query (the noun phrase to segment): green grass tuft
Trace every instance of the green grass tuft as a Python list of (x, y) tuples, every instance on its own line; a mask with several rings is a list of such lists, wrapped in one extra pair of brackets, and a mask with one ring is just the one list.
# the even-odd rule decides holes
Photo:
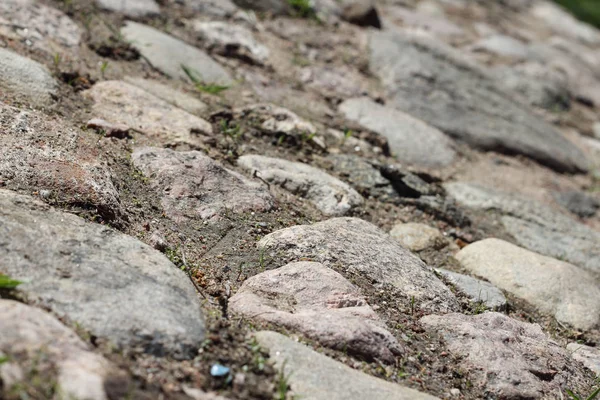
[(600, 2), (597, 0), (555, 0), (556, 3), (564, 7), (579, 19), (600, 28)]
[(14, 289), (18, 286), (23, 283), (23, 282), (16, 280), (13, 279), (5, 275), (0, 274), (0, 289), (7, 289), (9, 290)]
[(229, 86), (214, 84), (215, 83), (208, 84), (203, 81), (200, 73), (191, 68), (186, 66), (182, 64), (181, 67), (185, 73), (189, 78), (192, 82), (197, 90), (206, 93), (216, 95), (224, 91), (225, 90), (229, 89)]

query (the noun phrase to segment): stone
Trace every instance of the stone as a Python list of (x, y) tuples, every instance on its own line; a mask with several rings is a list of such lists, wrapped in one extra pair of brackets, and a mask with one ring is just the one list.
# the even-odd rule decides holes
[(466, 36), (465, 30), (451, 21), (445, 15), (437, 15), (419, 9), (413, 10), (408, 8), (395, 6), (388, 6), (382, 9), (380, 4), (380, 9), (384, 27), (392, 29), (396, 26), (400, 26), (402, 30), (414, 32), (418, 34), (430, 36), (444, 41), (462, 39)]
[(141, 170), (143, 174), (149, 178), (152, 187), (162, 195), (161, 204), (166, 215), (177, 222), (181, 222), (191, 218), (216, 221), (220, 218), (220, 214), (225, 212), (242, 213), (255, 211), (262, 212), (270, 210), (275, 202), (264, 184), (252, 181), (241, 175), (226, 168), (201, 152), (196, 151), (180, 152), (168, 149), (152, 148), (137, 148), (132, 155), (132, 160), (135, 167)]
[(290, 3), (286, 0), (231, 0), (240, 7), (251, 9), (260, 12), (266, 12), (270, 13), (274, 15), (287, 15), (291, 12), (291, 8)]
[(472, 50), (476, 52), (487, 52), (499, 56), (519, 60), (524, 60), (529, 58), (529, 50), (527, 45), (521, 41), (512, 37), (504, 35), (493, 35), (488, 37), (481, 39), (472, 46)]
[(9, 50), (0, 48), (0, 88), (14, 94), (18, 99), (21, 98), (25, 101), (39, 107), (48, 105), (52, 103), (53, 99), (57, 94), (58, 84), (52, 76), (46, 67), (28, 58), (19, 55)]
[(160, 9), (155, 0), (96, 0), (100, 8), (107, 9), (107, 10), (120, 13), (133, 18), (160, 14)]
[(573, 388), (577, 385), (585, 384), (585, 377), (581, 367), (574, 362), (563, 348), (546, 336), (539, 325), (517, 321), (503, 314), (492, 312), (476, 315), (466, 315), (457, 313), (440, 316), (431, 315), (421, 318), (420, 322), (427, 331), (441, 334), (452, 354), (461, 358), (460, 367), (467, 371), (474, 385), (485, 389), (486, 393), (494, 398), (511, 399), (538, 399), (551, 398), (565, 386)]
[(504, 309), (507, 305), (507, 300), (503, 293), (499, 289), (488, 282), (465, 275), (439, 268), (435, 270), (450, 282), (459, 290), (470, 298), (474, 302), (480, 303), (491, 309)]
[(351, 154), (334, 154), (327, 157), (333, 163), (333, 170), (347, 181), (352, 183), (352, 187), (365, 197), (372, 196), (377, 198), (382, 201), (391, 201), (399, 197), (397, 193), (389, 180), (385, 178), (377, 168), (362, 157)]
[(177, 357), (192, 357), (204, 338), (204, 323), (198, 297), (186, 274), (173, 265), (164, 255), (139, 241), (105, 226), (88, 222), (74, 215), (58, 211), (30, 197), (0, 189), (0, 240), (4, 254), (0, 261), (0, 270), (15, 279), (26, 282), (17, 288), (28, 300), (76, 323), (96, 337), (107, 340), (120, 348), (131, 348), (139, 346), (146, 352), (161, 356), (167, 354)]
[(76, 56), (82, 35), (82, 31), (75, 22), (62, 12), (52, 7), (42, 4), (37, 0), (2, 0), (0, 4), (0, 37), (23, 42), (27, 45), (40, 50), (50, 56), (55, 57), (57, 53), (63, 56)]
[(560, 172), (579, 172), (588, 170), (587, 161), (583, 153), (550, 125), (497, 86), (492, 77), (476, 65), (468, 61), (458, 52), (438, 42), (414, 35), (392, 32), (372, 31), (370, 35), (370, 68), (387, 88), (393, 106), (438, 128), (450, 136), (466, 142), (477, 149), (503, 152), (511, 154), (521, 154)]
[(277, 368), (283, 371), (295, 396), (313, 400), (359, 400), (369, 398), (381, 400), (433, 400), (437, 398), (421, 392), (379, 379), (356, 370), (316, 352), (308, 347), (276, 332), (263, 331), (253, 334), (259, 345), (268, 351)]
[(513, 194), (505, 193), (479, 185), (462, 182), (452, 182), (444, 185), (448, 195), (456, 199), (462, 206), (485, 211), (496, 211), (500, 213), (500, 222), (509, 234), (513, 236), (518, 244), (535, 252), (556, 258), (563, 259), (571, 263), (594, 272), (600, 272), (600, 249), (597, 245), (600, 241), (600, 233), (573, 219), (533, 200)]
[(439, 167), (446, 166), (452, 163), (456, 157), (451, 140), (440, 131), (422, 121), (400, 111), (380, 105), (367, 98), (363, 97), (346, 100), (339, 107), (339, 111), (348, 119), (354, 121), (371, 130), (387, 138), (392, 153), (399, 161), (429, 167)]
[(351, 274), (363, 276), (373, 283), (373, 287), (388, 290), (393, 289), (394, 295), (408, 302), (413, 301), (416, 306), (426, 310), (437, 312), (448, 312), (458, 309), (457, 300), (451, 292), (422, 261), (377, 227), (358, 218), (334, 218), (312, 225), (300, 225), (276, 231), (259, 240), (258, 247), (275, 259), (279, 266), (292, 261), (303, 260), (319, 262), (345, 275)]
[(92, 132), (85, 132), (71, 125), (70, 122), (57, 117), (50, 117), (34, 111), (23, 111), (0, 102), (0, 180), (6, 188), (23, 192), (46, 194), (49, 201), (54, 201), (67, 206), (81, 207), (96, 211), (103, 219), (111, 221), (124, 215), (121, 205), (118, 192), (113, 183), (113, 178), (106, 162), (98, 152), (98, 135)]
[(421, 223), (400, 223), (395, 225), (390, 232), (390, 236), (395, 239), (404, 247), (414, 252), (418, 252), (428, 249), (441, 249), (449, 244), (448, 240), (443, 236), (441, 232), (437, 229)]
[(248, 29), (242, 26), (218, 21), (211, 21), (207, 22), (199, 21), (194, 21), (192, 25), (193, 29), (199, 36), (208, 50), (224, 56), (238, 58), (255, 64), (262, 65), (267, 63), (270, 53), (268, 48), (256, 40), (252, 32)]
[(238, 9), (236, 5), (230, 0), (184, 0), (186, 5), (187, 5), (194, 10), (202, 14), (220, 17), (228, 17), (234, 15)]
[(184, 110), (192, 114), (198, 115), (206, 111), (207, 105), (195, 97), (187, 93), (155, 80), (131, 77), (128, 77), (123, 78), (126, 82), (138, 87), (176, 107)]
[(242, 155), (237, 161), (239, 166), (250, 173), (257, 174), (262, 179), (268, 182), (279, 186), (292, 193), (308, 200), (312, 203), (324, 214), (328, 216), (339, 216), (347, 213), (354, 208), (361, 206), (365, 199), (347, 184), (319, 169), (306, 164), (258, 155)]
[(551, 2), (538, 2), (529, 10), (532, 16), (546, 23), (546, 25), (559, 35), (563, 35), (590, 45), (596, 45), (600, 44), (600, 34), (597, 29), (583, 22), (578, 20), (564, 9), (558, 5)]
[(366, 27), (372, 27), (380, 29), (381, 27), (381, 22), (373, 0), (344, 0), (341, 2), (342, 16), (343, 19), (353, 24)]
[(554, 112), (568, 110), (570, 107), (570, 95), (567, 82), (563, 74), (548, 68), (538, 63), (525, 63), (515, 67), (504, 66), (492, 69), (491, 73), (496, 78), (496, 82), (504, 88), (514, 92), (521, 96), (524, 101), (533, 106), (547, 109)]
[(595, 122), (593, 126), (593, 134), (596, 139), (600, 139), (600, 122)]
[(129, 20), (121, 30), (124, 39), (130, 42), (133, 47), (137, 49), (144, 58), (153, 67), (172, 78), (178, 78), (190, 82), (191, 80), (183, 68), (187, 68), (203, 82), (207, 84), (216, 84), (228, 86), (232, 85), (233, 81), (229, 73), (219, 64), (204, 52), (197, 48), (189, 45), (182, 41), (148, 26), (130, 21)]
[(570, 343), (567, 345), (567, 349), (571, 354), (574, 359), (582, 363), (593, 372), (600, 377), (600, 349), (593, 347), (588, 346), (577, 343)]
[(566, 192), (555, 192), (553, 195), (554, 199), (562, 206), (574, 214), (582, 218), (588, 218), (594, 216), (600, 207), (600, 201), (588, 194), (580, 191), (568, 191)]
[(232, 311), (247, 318), (280, 326), (290, 330), (297, 331), (327, 347), (353, 354), (357, 354), (368, 359), (380, 359), (387, 363), (394, 363), (396, 355), (401, 354), (401, 347), (391, 333), (385, 329), (385, 324), (367, 303), (366, 299), (361, 295), (359, 289), (346, 280), (343, 276), (322, 264), (314, 262), (297, 262), (288, 264), (280, 268), (255, 275), (244, 282), (238, 291), (229, 301), (229, 306)]
[(3, 384), (0, 393), (4, 391), (7, 395), (20, 385), (27, 384), (33, 385), (33, 382), (26, 382), (33, 368), (38, 378), (56, 382), (55, 390), (67, 398), (91, 400), (104, 400), (108, 398), (105, 387), (111, 381), (121, 380), (124, 387), (128, 387), (126, 375), (101, 356), (93, 353), (87, 344), (80, 339), (75, 332), (66, 327), (48, 313), (12, 300), (0, 300), (0, 352), (9, 359), (0, 365), (0, 380)]
[(242, 118), (249, 116), (256, 118), (263, 130), (272, 134), (278, 134), (282, 133), (292, 136), (306, 135), (307, 136), (316, 134), (317, 130), (314, 125), (288, 109), (270, 104), (262, 103), (243, 107), (235, 110), (235, 113)]
[(310, 65), (302, 68), (299, 73), (299, 79), (305, 86), (305, 88), (309, 88), (321, 94), (326, 98), (337, 98), (342, 99), (364, 95), (369, 92), (369, 86), (362, 75), (350, 66), (340, 65), (333, 66), (331, 65)]
[(102, 119), (97, 118), (93, 118), (86, 123), (86, 127), (89, 128), (94, 129), (100, 133), (108, 137), (114, 137), (123, 138), (128, 136), (130, 130), (129, 126), (121, 124), (113, 124), (106, 121)]
[(122, 81), (101, 81), (82, 94), (94, 101), (92, 109), (95, 115), (111, 123), (125, 125), (136, 131), (155, 139), (161, 139), (170, 144), (187, 144), (197, 147), (201, 147), (201, 135), (210, 135), (213, 127), (205, 120), (176, 107), (157, 97), (137, 87)]
[(569, 324), (578, 329), (586, 330), (596, 327), (600, 322), (600, 289), (595, 278), (585, 271), (571, 264), (538, 254), (498, 239), (485, 239), (466, 246), (455, 257), (463, 268), (490, 281), (493, 285), (529, 302), (535, 306), (542, 312), (553, 316), (560, 322)]

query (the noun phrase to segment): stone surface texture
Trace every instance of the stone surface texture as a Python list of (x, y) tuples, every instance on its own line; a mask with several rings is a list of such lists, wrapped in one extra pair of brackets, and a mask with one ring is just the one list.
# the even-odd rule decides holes
[(417, 305), (424, 309), (446, 312), (456, 309), (458, 303), (450, 291), (423, 262), (374, 225), (357, 218), (334, 218), (311, 225), (300, 225), (280, 230), (266, 236), (258, 242), (258, 246), (272, 256), (282, 257), (288, 261), (301, 259), (319, 262), (339, 272), (362, 275), (372, 280), (375, 286), (389, 285), (403, 298), (407, 300), (414, 298)]
[(401, 347), (360, 293), (358, 289), (338, 273), (320, 263), (310, 262), (298, 262), (288, 264), (277, 269), (261, 273), (247, 280), (230, 300), (230, 309), (248, 318), (255, 319), (298, 331), (328, 347), (353, 353), (372, 359), (380, 359), (387, 363), (393, 363), (396, 355), (401, 354)]
[(456, 256), (462, 267), (474, 274), (486, 278), (494, 285), (523, 299), (536, 306), (540, 311), (554, 316), (558, 321), (570, 324), (579, 329), (589, 329), (597, 326), (600, 322), (600, 289), (595, 278), (585, 271), (568, 263), (538, 254), (498, 239), (486, 239), (466, 246)]
[(74, 215), (58, 211), (29, 197), (0, 189), (0, 239), (4, 254), (0, 262), (0, 270), (14, 279), (26, 282), (18, 287), (27, 296), (28, 300), (76, 323), (97, 337), (111, 342), (120, 347), (140, 346), (146, 351), (157, 355), (170, 354), (180, 357), (189, 357), (204, 339), (204, 325), (199, 302), (195, 290), (183, 272), (179, 270), (162, 254), (133, 238), (101, 225), (88, 222)]

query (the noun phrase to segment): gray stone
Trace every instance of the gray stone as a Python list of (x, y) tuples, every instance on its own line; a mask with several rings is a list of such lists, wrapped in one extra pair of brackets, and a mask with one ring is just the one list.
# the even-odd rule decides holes
[(0, 4), (0, 37), (20, 41), (53, 57), (57, 54), (65, 56), (75, 56), (81, 41), (82, 31), (65, 13), (41, 3), (37, 0), (2, 0)]
[(390, 201), (399, 197), (398, 193), (394, 190), (390, 181), (384, 177), (378, 169), (363, 158), (359, 156), (350, 154), (333, 154), (328, 157), (332, 162), (334, 171), (343, 176), (346, 181), (351, 183), (352, 187), (364, 196), (371, 196), (376, 197), (383, 201)]
[(184, 69), (187, 68), (205, 83), (225, 85), (232, 85), (233, 81), (228, 72), (208, 55), (199, 49), (189, 45), (180, 40), (148, 26), (130, 21), (120, 30), (125, 39), (131, 43), (152, 66), (170, 77), (191, 81)]
[(298, 136), (303, 135), (308, 136), (317, 134), (315, 126), (288, 109), (270, 104), (255, 104), (243, 107), (235, 110), (235, 113), (240, 117), (252, 116), (260, 123), (263, 130), (272, 134), (282, 133), (293, 136)]
[(499, 88), (485, 71), (469, 62), (455, 51), (431, 40), (397, 32), (386, 32), (372, 31), (370, 35), (370, 67), (388, 89), (394, 106), (435, 126), (451, 136), (464, 141), (476, 148), (525, 155), (560, 172), (572, 172), (585, 171), (588, 167), (584, 154), (551, 126)]
[(600, 201), (588, 194), (580, 191), (570, 191), (566, 192), (556, 192), (553, 196), (556, 201), (562, 206), (579, 217), (586, 218), (594, 216), (600, 207)]
[(258, 247), (276, 259), (279, 266), (291, 261), (304, 260), (319, 262), (344, 274), (359, 274), (369, 279), (376, 288), (394, 289), (395, 295), (408, 302), (414, 299), (415, 305), (425, 310), (444, 312), (452, 311), (458, 308), (457, 300), (451, 292), (420, 259), (404, 248), (387, 234), (372, 224), (357, 218), (335, 218), (315, 224), (295, 226), (277, 231), (266, 236), (258, 242)]
[(505, 308), (507, 304), (507, 300), (504, 295), (499, 289), (488, 282), (484, 281), (465, 275), (442, 269), (436, 269), (436, 271), (442, 275), (458, 289), (469, 297), (473, 302), (480, 302), (490, 309), (498, 309)]
[(593, 126), (593, 132), (594, 136), (596, 139), (600, 139), (600, 122), (595, 122)]
[(492, 70), (492, 74), (496, 77), (496, 82), (504, 88), (512, 91), (518, 94), (530, 105), (547, 109), (553, 112), (567, 110), (570, 106), (570, 95), (567, 82), (564, 76), (556, 71), (552, 70), (541, 64), (537, 63), (525, 63), (515, 67), (499, 67)]
[(404, 247), (412, 251), (417, 252), (429, 249), (441, 249), (449, 244), (448, 240), (443, 236), (441, 232), (437, 229), (421, 223), (401, 223), (395, 225), (390, 232), (390, 236), (395, 239)]
[(84, 92), (84, 96), (91, 98), (94, 102), (92, 109), (95, 115), (110, 122), (125, 125), (152, 138), (165, 140), (168, 144), (186, 144), (196, 147), (202, 147), (201, 134), (208, 135), (212, 134), (212, 126), (206, 121), (200, 118), (174, 106), (146, 91), (123, 81), (104, 81), (96, 84), (90, 89)]
[(336, 272), (319, 263), (311, 262), (299, 262), (288, 264), (280, 268), (258, 274), (245, 281), (236, 294), (230, 300), (229, 304), (232, 311), (248, 318), (281, 326), (301, 333), (327, 347), (360, 355), (369, 359), (380, 359), (387, 363), (394, 363), (396, 355), (401, 354), (401, 348), (392, 334), (385, 329), (385, 324), (367, 303), (357, 288)]
[(593, 347), (588, 346), (577, 343), (571, 343), (567, 345), (567, 349), (575, 360), (579, 361), (592, 371), (597, 375), (600, 376), (600, 349)]
[(433, 400), (437, 398), (424, 393), (376, 378), (355, 370), (314, 351), (308, 347), (275, 332), (263, 331), (255, 333), (255, 337), (259, 345), (270, 352), (270, 360), (274, 361), (277, 368), (281, 369), (288, 380), (291, 387), (292, 394), (300, 398), (315, 400), (362, 400), (368, 398), (383, 400)]
[(114, 185), (109, 168), (98, 153), (98, 136), (92, 132), (84, 132), (70, 124), (70, 122), (56, 117), (52, 118), (33, 111), (23, 111), (0, 103), (0, 179), (7, 188), (32, 193), (50, 193), (51, 200), (67, 205), (82, 206), (96, 211), (105, 219), (111, 220), (123, 214), (119, 198), (119, 194)]
[(131, 77), (125, 77), (124, 79), (126, 82), (138, 87), (167, 102), (192, 114), (199, 115), (207, 109), (207, 105), (195, 97), (191, 95), (155, 80), (146, 79)]
[(100, 7), (112, 11), (122, 13), (129, 17), (139, 17), (151, 15), (156, 15), (160, 14), (160, 9), (155, 0), (96, 0)]
[(194, 10), (203, 14), (221, 17), (228, 17), (233, 15), (238, 9), (236, 5), (230, 0), (184, 0), (186, 5), (190, 7)]
[(252, 181), (237, 173), (227, 169), (201, 152), (195, 151), (179, 152), (168, 149), (150, 148), (141, 148), (134, 151), (132, 158), (135, 167), (140, 169), (150, 180), (153, 188), (163, 195), (161, 202), (166, 215), (178, 222), (184, 221), (190, 218), (197, 218), (214, 221), (220, 219), (220, 214), (230, 210), (235, 213), (241, 213), (255, 211), (267, 211), (273, 207), (273, 199), (264, 184)]
[(255, 39), (252, 32), (243, 26), (217, 21), (211, 21), (207, 22), (199, 21), (195, 21), (192, 25), (193, 30), (198, 34), (203, 41), (206, 47), (211, 51), (224, 56), (239, 58), (260, 65), (265, 64), (268, 60), (270, 52), (268, 48)]
[(90, 223), (74, 215), (55, 210), (42, 203), (10, 191), (0, 190), (0, 240), (4, 255), (0, 260), (0, 270), (15, 279), (26, 282), (18, 287), (28, 300), (76, 323), (96, 337), (107, 340), (122, 348), (140, 346), (144, 351), (158, 355), (168, 354), (180, 357), (192, 357), (204, 338), (204, 324), (197, 294), (185, 274), (177, 268), (162, 254), (133, 238), (101, 225)]
[(47, 69), (46, 67), (28, 58), (23, 57), (9, 50), (0, 48), (0, 88), (12, 93), (18, 98), (22, 98), (26, 101), (36, 106), (42, 106), (50, 104), (53, 98), (57, 93), (58, 84)]
[(452, 182), (444, 185), (449, 195), (455, 198), (461, 205), (478, 210), (497, 211), (501, 214), (500, 220), (505, 229), (513, 236), (518, 244), (535, 252), (556, 258), (562, 259), (579, 266), (600, 273), (600, 249), (597, 245), (600, 241), (600, 233), (579, 222), (544, 205), (532, 200), (516, 195), (501, 192), (479, 185), (460, 182)]
[(391, 151), (400, 161), (430, 167), (438, 167), (448, 165), (454, 161), (456, 154), (452, 147), (452, 143), (450, 139), (437, 129), (416, 118), (399, 111), (378, 104), (364, 97), (347, 100), (339, 106), (339, 110), (347, 119), (357, 122), (366, 128), (376, 132), (387, 138)]
[(509, 36), (501, 35), (494, 35), (481, 39), (472, 46), (472, 51), (482, 52), (486, 52), (500, 56), (507, 57), (519, 60), (523, 60), (529, 58), (529, 50), (527, 45), (519, 40)]
[(102, 356), (92, 353), (89, 347), (73, 332), (48, 313), (18, 302), (9, 300), (0, 300), (0, 353), (10, 359), (0, 365), (0, 380), (3, 384), (0, 390), (0, 395), (14, 392), (18, 386), (28, 384), (33, 369), (39, 378), (56, 382), (55, 390), (66, 398), (89, 400), (104, 400), (108, 398), (105, 389), (108, 380), (122, 379), (126, 389), (127, 381), (125, 375)]
[(282, 188), (310, 201), (324, 214), (330, 216), (340, 216), (363, 204), (364, 200), (354, 189), (347, 184), (319, 169), (306, 164), (258, 155), (243, 155), (238, 160), (238, 165), (252, 174), (257, 173), (259, 177)]
[(578, 20), (564, 9), (558, 5), (551, 2), (537, 2), (530, 10), (531, 15), (545, 22), (547, 26), (558, 34), (578, 40), (587, 44), (596, 45), (600, 44), (600, 34), (597, 29), (588, 24)]
[(466, 246), (455, 256), (463, 268), (476, 275), (486, 278), (494, 285), (531, 303), (544, 313), (552, 315), (560, 322), (567, 323), (579, 329), (588, 329), (596, 327), (600, 322), (600, 288), (595, 278), (585, 271), (567, 263), (535, 253), (498, 239), (486, 239)]
[(420, 320), (427, 331), (441, 333), (450, 350), (454, 355), (462, 358), (461, 365), (468, 373), (475, 386), (483, 387), (490, 398), (515, 399), (540, 399), (553, 398), (565, 385), (572, 388), (586, 383), (586, 378), (581, 367), (574, 362), (563, 348), (546, 336), (539, 325), (520, 322), (500, 313), (489, 312), (472, 316), (457, 313), (440, 316), (429, 315)]

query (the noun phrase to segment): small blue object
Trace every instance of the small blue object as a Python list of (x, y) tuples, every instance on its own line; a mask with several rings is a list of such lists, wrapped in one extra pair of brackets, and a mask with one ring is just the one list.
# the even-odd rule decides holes
[(210, 372), (211, 376), (216, 377), (222, 377), (228, 375), (230, 371), (230, 368), (224, 366), (219, 364), (214, 364), (211, 368)]

